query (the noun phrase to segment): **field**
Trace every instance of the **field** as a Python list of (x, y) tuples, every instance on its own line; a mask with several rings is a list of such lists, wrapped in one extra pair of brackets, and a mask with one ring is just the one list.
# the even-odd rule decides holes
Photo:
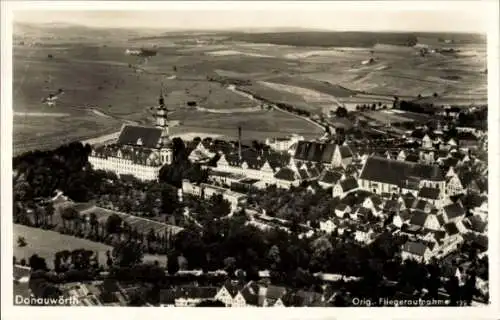
[[(64, 250), (73, 250), (82, 248), (99, 252), (99, 263), (106, 266), (106, 250), (113, 250), (110, 246), (103, 244), (62, 234), (56, 232), (14, 224), (13, 229), (13, 239), (14, 243), (13, 254), (19, 260), (23, 258), (27, 260), (34, 254), (38, 254), (40, 257), (44, 257), (49, 268), (53, 268), (54, 257), (56, 252)], [(166, 257), (161, 255), (156, 256), (147, 254), (142, 261), (148, 262), (158, 260), (161, 266), (166, 264)], [(27, 242), (27, 246), (23, 247), (17, 246), (17, 239), (19, 236), (24, 237)]]
[[(357, 104), (391, 104), (394, 96), (414, 100), (419, 95), (426, 97), (437, 93), (436, 103), (470, 104), (484, 103), (487, 97), (486, 48), (484, 41), (474, 36), (456, 35), (457, 43), (445, 45), (460, 51), (452, 54), (432, 53), (421, 57), (418, 47), (404, 46), (408, 35), (343, 33), (303, 33), (296, 44), (290, 34), (264, 34), (208, 33), (204, 35), (192, 33), (177, 33), (155, 36), (150, 32), (110, 32), (95, 29), (95, 38), (89, 36), (93, 31), (90, 27), (80, 31), (75, 26), (67, 29), (29, 29), (28, 36), (35, 37), (21, 45), (22, 34), (17, 34), (14, 49), (14, 77), (13, 108), (18, 114), (14, 116), (14, 152), (18, 153), (35, 148), (51, 148), (68, 141), (93, 138), (117, 131), (125, 121), (152, 123), (151, 107), (155, 106), (162, 85), (166, 93), (166, 103), (172, 111), (170, 118), (179, 125), (172, 129), (172, 133), (186, 133), (192, 131), (234, 137), (237, 125), (241, 125), (250, 139), (259, 139), (286, 133), (300, 133), (310, 137), (318, 137), (322, 132), (310, 123), (288, 114), (277, 114), (259, 110), (257, 102), (207, 78), (217, 75), (232, 79), (249, 80), (250, 84), (238, 88), (277, 103), (286, 103), (302, 109), (318, 113), (331, 110), (342, 104), (352, 111)], [(147, 60), (123, 54), (126, 48), (150, 47), (155, 45), (159, 54)], [(419, 45), (440, 48), (446, 46), (437, 39), (443, 35), (426, 34), (418, 35)], [(54, 106), (45, 105), (41, 100), (59, 89), (65, 90)], [(187, 101), (195, 101), (199, 108), (187, 107)], [(372, 58), (374, 63), (363, 63)]]
[(389, 123), (394, 124), (394, 123), (413, 122), (424, 122), (430, 118), (426, 115), (403, 111), (397, 110), (379, 110), (377, 111), (365, 111), (359, 114), (360, 116), (377, 122), (385, 124)]

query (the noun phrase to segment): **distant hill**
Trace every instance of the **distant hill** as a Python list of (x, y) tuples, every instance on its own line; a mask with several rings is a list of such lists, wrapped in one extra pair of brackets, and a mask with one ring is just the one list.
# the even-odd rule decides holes
[(102, 41), (125, 40), (132, 37), (136, 37), (145, 36), (153, 34), (150, 30), (138, 30), (119, 28), (97, 28), (84, 26), (75, 24), (63, 23), (50, 23), (42, 24), (20, 23), (18, 22), (13, 24), (13, 33), (14, 39), (32, 39), (43, 40), (76, 41), (76, 40), (85, 41)]

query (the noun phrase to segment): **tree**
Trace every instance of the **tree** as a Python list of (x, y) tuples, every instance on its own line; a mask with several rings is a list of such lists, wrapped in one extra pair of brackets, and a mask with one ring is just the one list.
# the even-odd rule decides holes
[(140, 244), (131, 242), (123, 242), (116, 245), (113, 249), (113, 255), (117, 260), (119, 266), (124, 267), (128, 267), (133, 266), (141, 262), (143, 257), (143, 252)]
[(226, 257), (228, 258), (224, 259), (224, 267), (229, 276), (233, 276), (235, 272), (236, 268), (236, 259), (233, 257)]
[(39, 257), (37, 254), (35, 254), (31, 256), (29, 260), (29, 264), (32, 270), (35, 271), (40, 270), (45, 271), (47, 270), (47, 266), (44, 258)]
[(121, 232), (122, 218), (116, 214), (111, 214), (107, 219), (106, 224), (106, 228), (107, 234), (116, 234)]
[(340, 118), (341, 117), (347, 117), (347, 115), (348, 113), (346, 108), (342, 107), (339, 106), (336, 110), (336, 116)]
[(17, 239), (17, 243), (19, 247), (25, 247), (27, 244), (26, 239), (24, 237), (20, 236)]
[(177, 254), (172, 254), (167, 257), (167, 270), (170, 275), (174, 275), (175, 274), (179, 271), (179, 267), (178, 258)]
[(267, 257), (272, 269), (276, 269), (281, 261), (280, 252), (280, 251), (278, 247), (279, 246), (273, 245), (270, 249), (268, 253)]

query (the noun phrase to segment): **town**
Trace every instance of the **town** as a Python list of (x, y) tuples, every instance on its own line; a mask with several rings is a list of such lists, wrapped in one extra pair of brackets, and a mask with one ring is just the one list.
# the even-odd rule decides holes
[[(361, 105), (351, 108), (338, 107), (325, 115), (297, 113), (324, 128), (324, 134), (316, 139), (307, 139), (299, 134), (245, 142), (245, 127), (235, 127), (236, 140), (200, 136), (188, 141), (170, 135), (167, 109), (162, 89), (153, 125), (124, 124), (116, 141), (92, 145), (74, 142), (49, 151), (28, 152), (13, 159), (13, 219), (15, 224), (41, 229), (108, 246), (105, 251), (84, 247), (56, 252), (52, 258), (35, 251), (31, 256), (14, 256), (14, 293), (37, 298), (68, 297), (82, 305), (104, 306), (223, 307), (300, 307), (357, 306), (351, 297), (376, 301), (406, 299), (445, 301), (448, 306), (484, 304), (489, 302), (488, 275), (488, 159), (487, 106), (430, 106), (421, 99), (409, 101), (395, 97), (393, 103)], [(348, 129), (335, 127), (335, 119), (351, 119), (356, 124)], [(14, 246), (29, 247), (29, 240), (18, 236)], [(292, 113), (298, 112), (291, 106), (271, 106)]]

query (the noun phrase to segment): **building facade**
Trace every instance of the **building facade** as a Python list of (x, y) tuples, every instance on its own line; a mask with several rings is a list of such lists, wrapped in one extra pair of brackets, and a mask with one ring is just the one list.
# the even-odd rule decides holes
[(156, 120), (155, 127), (150, 127), (135, 125), (124, 125), (116, 142), (111, 144), (93, 148), (89, 157), (89, 162), (95, 170), (101, 170), (115, 172), (118, 176), (125, 175), (130, 175), (142, 180), (158, 180), (160, 169), (166, 164), (172, 163), (173, 153), (172, 146), (169, 134), (169, 129), (167, 117), (168, 110), (165, 106), (162, 93), (159, 99), (159, 105), (156, 110), (155, 116)]

